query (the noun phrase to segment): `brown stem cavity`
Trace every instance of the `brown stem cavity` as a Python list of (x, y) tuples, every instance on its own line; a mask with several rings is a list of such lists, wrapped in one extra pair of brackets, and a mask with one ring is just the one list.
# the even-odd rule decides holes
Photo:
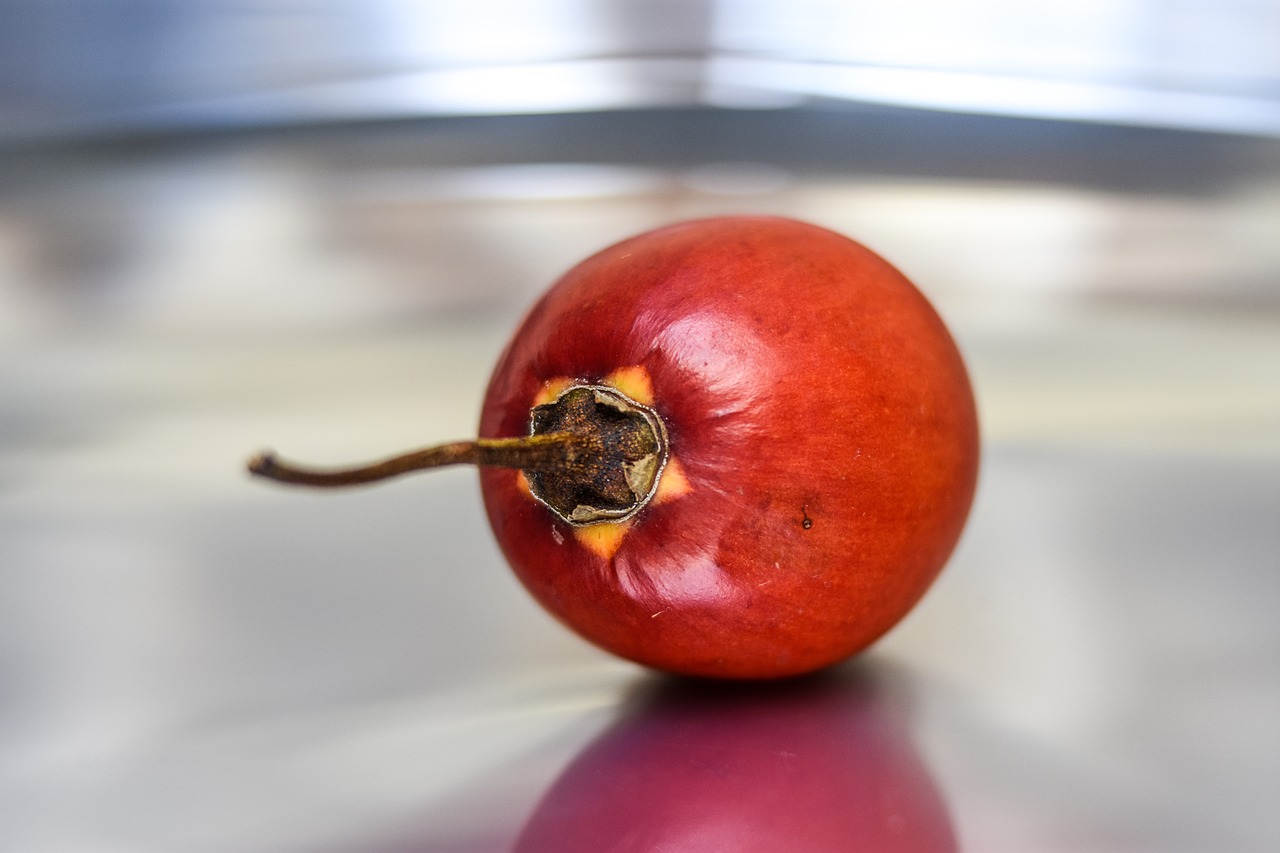
[(568, 433), (580, 440), (566, 465), (524, 470), (533, 496), (571, 524), (580, 525), (603, 521), (620, 521), (631, 517), (653, 497), (667, 456), (666, 429), (656, 413), (608, 386), (572, 386), (551, 403), (537, 406), (531, 411), (530, 437)]
[(288, 484), (316, 487), (340, 487), (367, 484), (418, 471), (458, 464), (520, 469), (524, 474), (533, 497), (571, 525), (627, 520), (646, 505), (655, 493), (667, 456), (667, 434), (658, 414), (608, 386), (578, 385), (566, 389), (555, 401), (531, 409), (529, 435), (515, 438), (481, 439), (433, 446), (363, 466), (335, 469), (315, 469), (280, 460), (268, 452), (256, 456), (247, 464), (251, 474)]

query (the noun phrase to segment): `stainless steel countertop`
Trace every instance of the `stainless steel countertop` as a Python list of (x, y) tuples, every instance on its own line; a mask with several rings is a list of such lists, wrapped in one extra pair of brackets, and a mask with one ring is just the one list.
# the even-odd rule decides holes
[[(829, 772), (866, 839), (943, 843), (974, 851), (1277, 850), (1280, 832), (1280, 142), (900, 112), (692, 112), (436, 122), (6, 149), (0, 168), (0, 851), (490, 851), (535, 844), (608, 809), (637, 849), (746, 849), (793, 813), (821, 810), (812, 793)], [(867, 655), (808, 685), (740, 692), (674, 684), (585, 646), (538, 609), (509, 574), (486, 529), (474, 474), (458, 470), (347, 494), (297, 494), (249, 482), (240, 465), (263, 444), (300, 458), (341, 461), (472, 433), (490, 364), (528, 302), (562, 270), (616, 238), (676, 219), (741, 210), (808, 218), (859, 238), (900, 265), (936, 301), (969, 358), (984, 424), (985, 455), (978, 501), (960, 549), (921, 607)], [(682, 780), (702, 822), (662, 800), (666, 778)], [(772, 814), (750, 786), (778, 773)]]

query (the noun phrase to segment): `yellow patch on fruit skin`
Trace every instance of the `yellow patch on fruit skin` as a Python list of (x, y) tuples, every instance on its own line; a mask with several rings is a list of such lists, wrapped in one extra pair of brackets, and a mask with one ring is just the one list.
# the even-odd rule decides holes
[(602, 380), (602, 384), (607, 385), (616, 389), (632, 400), (644, 406), (653, 407), (654, 397), (651, 379), (646, 369), (639, 365), (617, 368)]
[(631, 527), (630, 520), (619, 522), (603, 522), (572, 528), (574, 537), (581, 546), (602, 559), (608, 560), (613, 557)]
[(568, 377), (560, 377), (546, 381), (534, 399), (533, 405), (537, 406), (551, 403), (558, 399), (566, 390), (574, 384), (574, 380)]
[(655, 506), (684, 496), (692, 492), (692, 487), (687, 478), (682, 467), (674, 456), (669, 456), (661, 473), (656, 490), (650, 502)]
[(529, 482), (526, 475), (521, 469), (517, 471), (516, 483), (518, 490), (527, 498), (536, 502), (536, 498), (534, 498)]

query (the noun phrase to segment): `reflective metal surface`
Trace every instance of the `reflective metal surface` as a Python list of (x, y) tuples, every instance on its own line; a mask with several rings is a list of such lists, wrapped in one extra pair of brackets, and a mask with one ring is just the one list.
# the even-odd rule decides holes
[(0, 139), (219, 127), (258, 127), (313, 122), (442, 116), (557, 113), (647, 107), (728, 106), (754, 108), (845, 102), (1280, 136), (1280, 3), (1275, 0), (1108, 0), (1104, 2), (991, 0), (601, 0), (244, 0), (0, 0)]
[[(993, 851), (1272, 850), (1280, 846), (1280, 524), (1280, 145), (1260, 139), (885, 112), (704, 112), (471, 120), (6, 149), (0, 165), (0, 849), (7, 851), (479, 851), (551, 849), (785, 849), (866, 842), (874, 848)], [(509, 574), (487, 532), (473, 472), (451, 471), (349, 494), (298, 494), (248, 481), (240, 466), (265, 443), (298, 458), (341, 461), (472, 433), (490, 364), (527, 303), (562, 270), (609, 241), (674, 219), (737, 210), (795, 215), (853, 234), (899, 264), (937, 303), (970, 359), (987, 441), (978, 503), (959, 552), (919, 609), (866, 656), (814, 681), (752, 692), (671, 683), (588, 648), (538, 610)]]

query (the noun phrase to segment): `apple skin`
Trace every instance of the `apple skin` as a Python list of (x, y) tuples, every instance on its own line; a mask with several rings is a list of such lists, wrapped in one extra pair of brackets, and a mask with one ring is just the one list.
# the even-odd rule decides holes
[(980, 456), (975, 403), (963, 362), (945, 326), (923, 295), (895, 268), (867, 248), (827, 229), (789, 219), (735, 216), (692, 221), (651, 231), (609, 247), (570, 270), (534, 305), (495, 366), (480, 418), (482, 438), (527, 435), (531, 408), (556, 382), (602, 383), (621, 369), (640, 368), (668, 433), (671, 459), (662, 481), (682, 475), (681, 489), (665, 489), (633, 518), (611, 551), (585, 547), (582, 533), (530, 497), (517, 470), (482, 469), (482, 493), (496, 539), (520, 580), (544, 607), (581, 636), (611, 652), (649, 667), (689, 675), (743, 679), (781, 678), (826, 667), (867, 647), (897, 623), (925, 593), (957, 543), (972, 501)]
[(917, 754), (897, 709), (866, 678), (849, 678), (818, 678), (795, 684), (721, 684), (670, 680), (647, 692), (624, 717), (584, 749), (543, 796), (514, 846), (515, 853), (587, 853), (666, 850), (749, 853), (816, 853), (850, 851), (945, 853), (958, 847), (944, 800)]

